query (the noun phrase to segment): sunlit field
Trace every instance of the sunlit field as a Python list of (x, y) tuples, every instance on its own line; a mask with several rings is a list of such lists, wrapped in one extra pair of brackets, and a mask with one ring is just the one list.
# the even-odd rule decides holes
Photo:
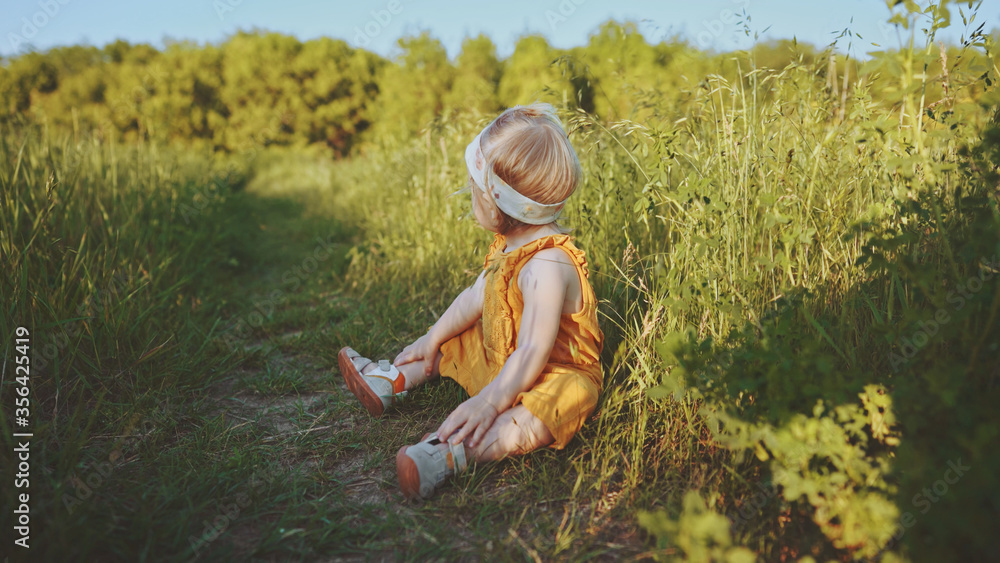
[[(1000, 317), (1000, 134), (995, 41), (967, 3), (943, 2), (924, 10), (897, 5), (899, 31), (909, 42), (857, 60), (838, 51), (787, 41), (724, 54), (702, 52), (679, 39), (647, 44), (632, 23), (607, 22), (583, 46), (564, 51), (528, 36), (502, 61), (488, 37), (469, 38), (455, 61), (430, 34), (401, 39), (402, 56), (391, 61), (339, 41), (242, 32), (219, 45), (68, 47), (3, 60), (0, 70), (0, 334), (4, 334), (0, 440), (13, 453), (30, 431), (30, 489), (3, 486), (3, 554), (34, 561), (429, 559), (508, 560), (653, 559), (703, 561), (984, 561), (997, 557), (1000, 510)], [(395, 452), (436, 427), (465, 394), (453, 381), (432, 382), (380, 419), (372, 419), (345, 386), (335, 358), (342, 345), (388, 359), (420, 335), (476, 277), (492, 236), (471, 219), (463, 156), (466, 144), (503, 108), (538, 100), (555, 103), (584, 168), (584, 183), (567, 205), (564, 219), (587, 256), (604, 332), (605, 387), (597, 410), (569, 446), (472, 468), (424, 503), (405, 502), (396, 485)], [(30, 551), (16, 548), (19, 496), (30, 491)], [(943, 25), (964, 26), (964, 44), (944, 45), (934, 35)], [(17, 456), (2, 456), (5, 476), (18, 474)]]

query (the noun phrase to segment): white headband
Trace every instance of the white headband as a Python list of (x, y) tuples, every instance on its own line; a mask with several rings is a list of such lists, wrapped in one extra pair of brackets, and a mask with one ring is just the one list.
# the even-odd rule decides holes
[(465, 155), (468, 170), (475, 184), (485, 193), (492, 196), (498, 207), (505, 213), (513, 218), (522, 222), (534, 225), (541, 225), (550, 223), (556, 220), (564, 205), (565, 201), (554, 204), (541, 204), (530, 199), (518, 192), (497, 176), (491, 166), (487, 166), (481, 146), (482, 131), (477, 137), (467, 147)]

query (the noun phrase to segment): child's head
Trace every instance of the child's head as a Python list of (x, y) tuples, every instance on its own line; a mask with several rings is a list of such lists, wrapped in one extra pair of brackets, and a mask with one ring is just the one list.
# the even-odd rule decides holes
[(467, 149), (466, 156), (469, 172), (474, 182), (485, 194), (500, 215), (496, 230), (503, 235), (531, 225), (541, 225), (555, 222), (566, 200), (578, 187), (582, 174), (577, 156), (551, 105), (537, 103), (527, 106), (516, 106), (505, 111), (486, 127)]

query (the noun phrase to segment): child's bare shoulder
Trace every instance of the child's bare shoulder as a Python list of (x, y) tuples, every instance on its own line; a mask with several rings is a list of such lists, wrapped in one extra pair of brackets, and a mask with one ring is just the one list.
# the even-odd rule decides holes
[(538, 251), (529, 259), (520, 272), (519, 281), (523, 283), (526, 279), (530, 278), (552, 280), (560, 279), (566, 281), (576, 278), (575, 265), (566, 252), (558, 248), (547, 248)]
[(536, 264), (544, 262), (555, 263), (573, 267), (574, 265), (567, 252), (557, 247), (550, 247), (538, 251), (532, 256), (527, 265)]
[(571, 272), (575, 267), (574, 263), (566, 252), (557, 247), (550, 247), (538, 251), (534, 253), (525, 265), (522, 271), (529, 269), (536, 271), (563, 271), (569, 269)]
[(582, 282), (577, 272), (576, 265), (566, 252), (558, 248), (547, 248), (536, 253), (523, 267), (519, 276), (518, 283), (523, 294), (530, 294), (537, 300), (549, 301), (551, 305), (561, 307), (563, 314), (571, 314), (579, 312), (583, 304), (582, 297)]

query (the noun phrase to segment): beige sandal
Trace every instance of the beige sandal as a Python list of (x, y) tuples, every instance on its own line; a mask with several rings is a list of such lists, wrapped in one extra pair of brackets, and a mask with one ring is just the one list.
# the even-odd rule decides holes
[(397, 454), (397, 474), (400, 487), (405, 497), (410, 499), (427, 498), (433, 495), (435, 489), (449, 477), (461, 473), (467, 466), (464, 443), (454, 445), (447, 442), (448, 448), (444, 450), (438, 446), (442, 443), (435, 433), (425, 435), (420, 443), (402, 447)]
[(404, 389), (405, 379), (389, 360), (379, 360), (377, 369), (364, 375), (361, 371), (373, 361), (363, 357), (350, 347), (343, 347), (338, 354), (338, 362), (340, 370), (348, 387), (373, 417), (379, 417), (384, 413), (385, 409), (397, 401), (405, 397), (407, 393)]

